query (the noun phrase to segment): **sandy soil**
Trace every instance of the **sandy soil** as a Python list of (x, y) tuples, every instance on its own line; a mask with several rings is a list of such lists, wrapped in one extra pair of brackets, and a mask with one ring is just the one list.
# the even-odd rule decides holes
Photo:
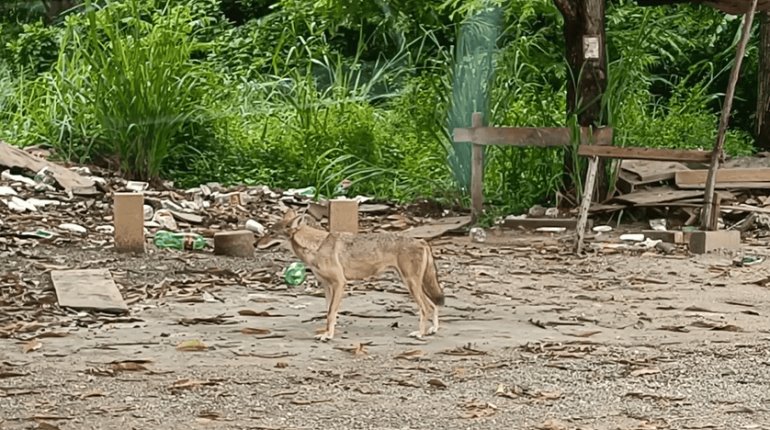
[[(770, 357), (768, 335), (770, 324), (770, 262), (748, 267), (733, 267), (730, 255), (662, 255), (655, 252), (619, 253), (578, 258), (569, 254), (569, 245), (555, 237), (509, 233), (477, 245), (462, 237), (438, 238), (433, 247), (447, 296), (439, 333), (422, 342), (405, 336), (417, 326), (416, 308), (394, 276), (351, 284), (343, 303), (336, 340), (320, 344), (311, 337), (323, 323), (323, 297), (311, 276), (301, 288), (282, 285), (279, 274), (293, 258), (281, 248), (255, 252), (254, 259), (229, 259), (201, 253), (150, 250), (142, 257), (122, 256), (103, 249), (76, 250), (42, 244), (4, 261), (0, 273), (19, 275), (30, 289), (24, 309), (5, 308), (6, 318), (49, 325), (44, 329), (0, 339), (0, 429), (40, 428), (45, 429), (289, 429), (403, 429), (424, 428), (469, 429), (770, 429)], [(69, 311), (39, 304), (55, 298), (47, 272), (52, 269), (109, 267), (131, 309), (129, 316)], [(188, 341), (202, 341), (205, 351), (182, 351), (177, 347)], [(744, 251), (766, 256), (765, 245)]]

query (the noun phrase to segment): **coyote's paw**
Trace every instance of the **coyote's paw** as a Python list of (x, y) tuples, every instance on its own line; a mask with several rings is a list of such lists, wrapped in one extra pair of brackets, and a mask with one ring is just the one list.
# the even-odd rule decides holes
[(437, 333), (438, 329), (438, 327), (436, 326), (432, 326), (428, 329), (427, 334), (428, 335), (433, 335)]
[(322, 342), (326, 342), (332, 339), (334, 337), (326, 333), (322, 333), (314, 336), (315, 339)]
[(423, 336), (421, 332), (420, 334), (420, 331), (414, 331), (410, 333), (409, 334), (408, 336), (419, 340), (423, 340)]

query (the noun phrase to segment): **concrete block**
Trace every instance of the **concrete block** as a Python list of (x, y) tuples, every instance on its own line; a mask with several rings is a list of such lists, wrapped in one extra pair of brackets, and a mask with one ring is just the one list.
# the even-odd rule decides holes
[(117, 252), (145, 253), (144, 225), (144, 198), (142, 193), (113, 193), (113, 217), (115, 248)]
[(233, 231), (219, 232), (214, 235), (214, 255), (223, 255), (237, 257), (252, 257), (254, 253), (254, 248), (255, 238), (253, 232), (246, 230), (237, 230)]
[(691, 233), (689, 245), (690, 251), (695, 254), (704, 254), (717, 249), (723, 249), (732, 250), (740, 248), (741, 244), (741, 239), (740, 232), (735, 230), (719, 230), (717, 231), (695, 231)]
[(329, 200), (328, 208), (329, 226), (329, 232), (343, 232), (358, 233), (358, 202), (355, 200), (339, 199)]
[(682, 244), (686, 243), (685, 238), (684, 232), (680, 231), (669, 231), (647, 230), (643, 230), (642, 233), (648, 238), (655, 240), (660, 240), (664, 242), (676, 244)]

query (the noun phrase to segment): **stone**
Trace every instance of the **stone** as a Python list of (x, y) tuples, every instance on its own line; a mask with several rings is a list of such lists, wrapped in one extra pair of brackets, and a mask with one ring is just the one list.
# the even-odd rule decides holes
[(254, 233), (248, 230), (235, 230), (233, 231), (219, 232), (214, 235), (214, 254), (235, 257), (252, 257), (254, 253), (254, 246), (255, 240)]
[(704, 254), (714, 250), (720, 249), (731, 250), (739, 249), (741, 245), (741, 236), (739, 231), (735, 230), (718, 230), (716, 231), (695, 231), (691, 233), (689, 244), (690, 252), (697, 254)]

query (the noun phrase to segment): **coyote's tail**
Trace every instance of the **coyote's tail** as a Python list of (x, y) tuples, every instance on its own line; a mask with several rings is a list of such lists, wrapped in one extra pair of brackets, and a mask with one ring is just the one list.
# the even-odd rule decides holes
[(425, 262), (422, 283), (423, 290), (433, 303), (438, 306), (443, 306), (445, 302), (445, 297), (437, 276), (437, 271), (435, 262), (433, 258), (431, 250), (429, 246), (424, 247)]

